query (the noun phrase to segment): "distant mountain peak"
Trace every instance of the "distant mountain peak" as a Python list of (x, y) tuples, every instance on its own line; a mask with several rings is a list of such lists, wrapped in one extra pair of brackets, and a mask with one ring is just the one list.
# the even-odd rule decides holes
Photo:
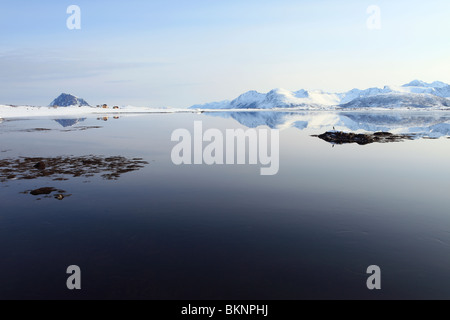
[(449, 85), (445, 83), (440, 81), (435, 81), (431, 83), (429, 83), (419, 80), (414, 80), (409, 83), (402, 86), (405, 87), (420, 87), (439, 88), (443, 88), (448, 86)]
[(50, 106), (68, 107), (69, 106), (90, 106), (85, 100), (77, 97), (73, 95), (65, 93), (63, 93), (60, 95), (54, 100), (50, 103)]
[(409, 83), (403, 85), (403, 87), (414, 87), (412, 86), (419, 87), (426, 87), (429, 85), (425, 82), (420, 80), (415, 79), (417, 80), (414, 80)]
[(449, 85), (443, 82), (439, 81), (434, 81), (431, 85), (436, 88), (442, 88), (449, 87)]

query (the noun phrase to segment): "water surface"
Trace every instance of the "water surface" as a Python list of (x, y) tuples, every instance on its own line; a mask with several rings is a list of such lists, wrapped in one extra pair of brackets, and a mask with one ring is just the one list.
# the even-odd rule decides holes
[[(370, 299), (393, 298), (450, 298), (450, 215), (449, 178), (450, 142), (446, 130), (449, 117), (446, 113), (412, 115), (283, 113), (209, 114), (204, 113), (131, 116), (115, 118), (53, 119), (40, 118), (6, 121), (0, 124), (0, 159), (11, 161), (26, 158), (54, 159), (58, 157), (81, 159), (86, 156), (142, 159), (148, 163), (110, 180), (103, 176), (104, 167), (88, 176), (65, 175), (68, 180), (54, 180), (56, 176), (38, 176), (32, 179), (8, 179), (0, 185), (0, 299), (8, 298), (227, 299), (268, 299), (355, 298)], [(194, 121), (201, 120), (205, 129), (216, 128), (224, 131), (231, 128), (264, 127), (283, 128), (280, 133), (280, 170), (276, 176), (260, 176), (260, 165), (175, 166), (169, 157), (175, 143), (170, 141), (171, 132), (179, 128), (193, 129)], [(376, 130), (406, 128), (421, 134), (414, 140), (361, 146), (354, 144), (334, 146), (310, 135), (332, 130), (332, 126)], [(66, 289), (66, 267), (77, 264), (82, 270), (82, 291), (73, 292)], [(366, 268), (376, 264), (382, 268), (382, 291), (368, 291)], [(61, 189), (72, 195), (62, 200), (23, 192), (44, 187)], [(424, 135), (441, 138), (423, 140)]]

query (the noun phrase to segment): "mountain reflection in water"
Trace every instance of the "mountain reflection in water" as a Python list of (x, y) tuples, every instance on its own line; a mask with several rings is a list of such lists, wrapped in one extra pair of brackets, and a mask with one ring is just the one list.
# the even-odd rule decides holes
[(329, 130), (334, 127), (340, 131), (347, 131), (354, 132), (359, 130), (370, 132), (389, 132), (399, 134), (414, 134), (415, 138), (430, 137), (437, 138), (450, 135), (450, 113), (446, 112), (436, 112), (432, 113), (426, 112), (346, 112), (289, 112), (267, 111), (259, 111), (255, 112), (229, 112), (207, 113), (208, 115), (234, 119), (243, 125), (249, 128), (255, 128), (261, 126), (267, 126), (273, 129), (279, 129), (296, 128), (302, 130), (306, 129), (319, 130)]

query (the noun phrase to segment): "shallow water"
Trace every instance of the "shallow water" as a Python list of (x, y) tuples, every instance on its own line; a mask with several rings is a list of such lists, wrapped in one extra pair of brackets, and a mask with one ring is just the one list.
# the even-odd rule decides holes
[[(0, 188), (0, 298), (131, 298), (154, 299), (257, 299), (360, 298), (364, 299), (395, 298), (450, 298), (450, 215), (449, 178), (450, 142), (445, 131), (448, 114), (422, 114), (412, 117), (402, 117), (363, 115), (353, 116), (354, 122), (384, 130), (397, 123), (413, 128), (417, 126), (439, 128), (440, 140), (423, 139), (361, 146), (354, 144), (333, 146), (311, 135), (331, 129), (330, 122), (348, 126), (348, 121), (328, 122), (329, 116), (277, 114), (246, 114), (176, 114), (131, 116), (107, 119), (91, 117), (77, 121), (56, 121), (42, 118), (8, 121), (0, 124), (0, 159), (14, 161), (22, 157), (79, 159), (91, 155), (105, 159), (116, 155), (129, 159), (141, 158), (148, 163), (115, 179), (105, 179), (103, 166), (90, 176), (65, 175), (68, 180), (53, 181), (56, 176), (38, 176), (33, 179), (2, 181)], [(204, 127), (221, 129), (267, 126), (286, 128), (280, 131), (280, 170), (276, 176), (260, 176), (260, 165), (193, 165), (175, 166), (169, 157), (175, 143), (170, 140), (172, 132), (179, 128), (193, 129), (194, 121), (202, 121)], [(73, 292), (66, 289), (66, 267), (77, 264), (82, 269), (82, 291)], [(382, 290), (368, 291), (366, 268), (377, 264), (382, 269)], [(72, 195), (60, 201), (52, 196), (35, 196), (23, 192), (44, 187), (61, 189)]]

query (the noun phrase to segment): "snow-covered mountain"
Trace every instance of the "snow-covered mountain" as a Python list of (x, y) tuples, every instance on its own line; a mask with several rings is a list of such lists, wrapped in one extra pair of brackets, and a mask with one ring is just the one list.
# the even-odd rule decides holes
[(85, 100), (77, 97), (70, 94), (63, 93), (51, 102), (49, 106), (57, 106), (61, 107), (76, 106), (90, 106)]
[(343, 108), (365, 109), (366, 108), (418, 108), (443, 109), (450, 108), (450, 99), (437, 96), (431, 94), (419, 93), (405, 93), (391, 92), (371, 96), (356, 98), (347, 103), (339, 105)]
[(422, 108), (445, 109), (450, 108), (450, 85), (438, 81), (431, 83), (427, 83), (417, 80), (411, 82), (402, 86), (386, 86), (383, 88), (371, 88), (363, 90), (355, 89), (342, 93), (330, 93), (319, 90), (307, 91), (308, 90), (290, 91), (283, 89), (275, 89), (265, 94), (254, 91), (247, 92), (232, 101), (224, 101), (192, 106), (193, 109), (265, 109), (290, 108), (303, 109), (307, 110), (312, 109), (326, 110), (344, 108), (386, 108), (390, 109), (395, 108)]

